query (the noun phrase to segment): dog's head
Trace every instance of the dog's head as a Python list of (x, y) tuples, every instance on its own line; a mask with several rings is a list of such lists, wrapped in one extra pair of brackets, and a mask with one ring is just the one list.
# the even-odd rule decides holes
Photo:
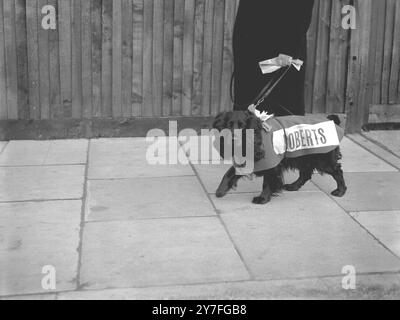
[(217, 116), (213, 124), (213, 128), (220, 132), (224, 130), (230, 130), (233, 138), (237, 143), (240, 138), (237, 136), (239, 132), (242, 140), (238, 142), (245, 146), (246, 144), (246, 130), (254, 130), (254, 134), (255, 142), (254, 140), (255, 160), (258, 161), (264, 157), (265, 153), (261, 148), (262, 144), (262, 137), (261, 133), (263, 129), (262, 122), (252, 113), (248, 111), (232, 111), (222, 113)]
[(218, 115), (215, 120), (213, 124), (213, 128), (221, 131), (227, 129), (233, 133), (238, 130), (245, 130), (254, 129), (254, 130), (262, 128), (261, 121), (252, 113), (248, 111), (232, 111), (230, 112), (225, 112)]

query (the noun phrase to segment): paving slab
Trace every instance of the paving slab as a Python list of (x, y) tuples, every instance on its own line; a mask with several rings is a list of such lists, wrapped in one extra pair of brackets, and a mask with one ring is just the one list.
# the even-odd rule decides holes
[(207, 164), (212, 161), (216, 163), (224, 163), (217, 151), (213, 146), (214, 145), (215, 137), (205, 136), (193, 136), (189, 137), (187, 136), (185, 141), (180, 142), (181, 147), (187, 155), (190, 160), (192, 164)]
[[(313, 192), (283, 192), (272, 199), (271, 202), (265, 205), (258, 205), (251, 203), (254, 197), (259, 196), (260, 192), (254, 193), (231, 194), (223, 198), (216, 198), (213, 194), (212, 200), (219, 213), (229, 214), (230, 213), (253, 211), (258, 212), (258, 211), (267, 213), (271, 210), (276, 211), (282, 210), (282, 212), (301, 211), (308, 211), (311, 206), (319, 205), (320, 198), (322, 197), (326, 202), (330, 200), (324, 197), (324, 193), (320, 191)], [(316, 199), (318, 201), (314, 203)]]
[(346, 172), (394, 172), (398, 171), (398, 170), (373, 154), (347, 138), (345, 138), (341, 145), (341, 150), (343, 154), (343, 160), (341, 161), (343, 165), (343, 170)]
[[(215, 194), (218, 187), (221, 182), (223, 177), (226, 173), (231, 167), (231, 165), (225, 165), (223, 164), (217, 165), (210, 163), (209, 164), (195, 165), (194, 166), (195, 169), (206, 190), (210, 194)], [(254, 178), (252, 181), (245, 179), (240, 180), (238, 184), (237, 190), (232, 190), (231, 193), (244, 193), (262, 191), (262, 179)]]
[(213, 217), (201, 218), (171, 219), (90, 223), (86, 226), (84, 235), (81, 276), (82, 283), (86, 289), (103, 289), (107, 288), (156, 286), (246, 280), (249, 276), (243, 264), (218, 219)]
[(86, 164), (87, 160), (87, 155), (89, 140), (57, 140), (51, 142), (50, 149), (44, 164), (47, 165), (52, 165), (75, 164)]
[[(165, 165), (152, 165), (147, 158), (148, 153), (153, 154), (150, 149), (151, 143), (146, 142), (147, 139), (137, 138), (131, 139), (106, 139), (92, 140), (90, 150), (89, 175), (89, 179), (118, 179), (144, 177), (161, 177), (182, 176), (195, 175), (190, 165), (177, 162), (171, 164), (169, 156), (170, 153), (165, 145), (161, 144), (157, 146), (160, 158), (167, 160)], [(173, 150), (177, 154), (179, 149), (187, 163), (189, 162), (185, 155), (176, 143)]]
[(87, 221), (96, 221), (123, 220), (175, 217), (204, 216), (212, 216), (216, 214), (208, 198), (196, 177), (191, 177), (146, 178), (140, 178), (125, 180), (103, 180), (89, 181), (88, 186), (88, 192), (86, 205)]
[(83, 191), (85, 166), (72, 165), (74, 166), (51, 166), (29, 167), (0, 167), (0, 181), (3, 181), (0, 185), (0, 202), (44, 200), (78, 199), (82, 197)]
[(36, 293), (52, 293), (42, 289), (41, 283), (44, 276), (42, 268), (49, 265), (54, 267), (56, 272), (56, 291), (76, 289), (76, 275), (77, 275), (79, 234), (81, 215), (81, 201), (55, 201), (57, 202), (14, 203), (0, 204), (0, 296), (16, 295)]
[[(355, 267), (358, 273), (400, 271), (400, 260), (378, 243), (349, 216), (323, 193), (288, 194), (286, 201), (275, 201), (268, 205), (258, 209), (251, 208), (238, 210), (221, 215), (233, 240), (256, 279), (269, 280), (340, 275), (344, 266), (350, 265)], [(236, 196), (229, 196), (229, 199)]]
[[(388, 173), (382, 172), (380, 173), (349, 173), (345, 174), (345, 177), (348, 188), (347, 194), (342, 198), (332, 198), (348, 212), (369, 211), (385, 211), (400, 210), (400, 199), (399, 195), (400, 177), (400, 173)], [(332, 178), (328, 176), (321, 177), (315, 176), (313, 180), (322, 190), (329, 194), (336, 188), (336, 184)]]
[(375, 155), (383, 159), (391, 165), (399, 170), (400, 170), (400, 157), (397, 156), (393, 153), (387, 150), (387, 148), (385, 147), (380, 146), (376, 143), (372, 142), (372, 140), (365, 137), (359, 134), (352, 134), (347, 136), (350, 138), (358, 144), (359, 144), (364, 148), (366, 149)]
[(42, 165), (59, 165), (82, 164), (86, 163), (88, 143), (88, 140), (54, 140), (52, 141), (11, 141), (0, 156), (0, 166), (19, 166)]
[(47, 141), (10, 141), (4, 150), (0, 155), (0, 165), (3, 166), (34, 165), (43, 165), (47, 154), (49, 153), (50, 143)]
[(386, 212), (379, 211), (375, 212), (363, 212), (351, 213), (354, 218), (365, 228), (370, 232), (382, 243), (398, 256), (400, 257), (400, 211), (390, 211)]
[[(231, 167), (231, 165), (215, 165), (211, 164), (193, 165), (198, 174), (206, 189), (209, 194), (214, 194), (216, 191), (223, 177), (226, 173)], [(255, 177), (252, 181), (244, 178), (239, 182), (237, 190), (232, 190), (231, 192), (232, 194), (243, 193), (254, 193), (256, 192), (261, 193), (262, 189), (263, 179)], [(297, 180), (299, 174), (295, 172), (287, 172), (285, 175), (285, 183), (291, 183)], [(318, 191), (318, 188), (310, 182), (304, 186), (301, 191)]]
[(372, 131), (364, 133), (365, 136), (375, 141), (384, 146), (399, 157), (400, 157), (400, 131), (398, 130), (390, 130), (386, 131)]
[(0, 301), (4, 300), (5, 301), (48, 301), (57, 300), (57, 295), (55, 294), (35, 294), (31, 295), (28, 295), (0, 297)]
[(0, 141), (0, 154), (1, 154), (3, 150), (4, 152), (4, 149), (8, 143), (7, 141)]
[(400, 276), (397, 274), (389, 274), (385, 275), (361, 275), (356, 278), (356, 290), (344, 290), (342, 286), (343, 277), (321, 278), (298, 280), (258, 281), (250, 281), (199, 285), (122, 289), (116, 289), (93, 291), (84, 291), (63, 293), (57, 294), (57, 299), (62, 300), (198, 300), (239, 300), (312, 299), (338, 299), (342, 300), (359, 299), (365, 300), (396, 299), (400, 299)]

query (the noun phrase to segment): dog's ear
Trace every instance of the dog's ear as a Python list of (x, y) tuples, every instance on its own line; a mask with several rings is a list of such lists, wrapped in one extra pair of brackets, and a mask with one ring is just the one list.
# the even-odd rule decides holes
[(254, 129), (259, 130), (262, 128), (261, 121), (252, 113), (248, 111), (246, 113), (246, 120), (247, 124), (246, 127), (250, 129)]
[(254, 131), (254, 160), (257, 162), (265, 158), (265, 152), (262, 147), (263, 143), (262, 136), (262, 132), (263, 128), (261, 120), (254, 115), (253, 113), (249, 112), (247, 115), (247, 128), (249, 129), (253, 129)]
[(222, 112), (224, 113), (219, 114), (215, 119), (212, 126), (213, 126), (213, 128), (219, 131), (221, 131), (226, 128), (226, 124), (228, 116), (228, 113), (226, 112)]
[(342, 125), (341, 124), (341, 121), (339, 117), (336, 115), (329, 115), (327, 118), (327, 119), (332, 121), (338, 126)]

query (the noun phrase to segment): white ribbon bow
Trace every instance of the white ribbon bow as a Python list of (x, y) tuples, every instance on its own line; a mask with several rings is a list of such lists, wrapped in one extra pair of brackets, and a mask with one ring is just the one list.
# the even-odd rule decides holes
[(248, 110), (252, 113), (263, 122), (265, 122), (274, 117), (274, 115), (271, 115), (264, 111), (265, 112), (261, 112), (256, 108), (257, 107), (253, 104), (249, 106)]
[[(275, 58), (260, 62), (259, 64), (262, 72), (264, 74), (269, 74), (277, 71), (278, 70), (282, 68), (282, 67), (279, 62), (282, 57), (287, 57), (285, 58), (289, 57), (285, 55), (279, 55), (281, 56)], [(293, 58), (289, 56), (290, 65), (294, 66), (299, 72), (304, 64), (303, 60), (297, 59), (293, 59)]]

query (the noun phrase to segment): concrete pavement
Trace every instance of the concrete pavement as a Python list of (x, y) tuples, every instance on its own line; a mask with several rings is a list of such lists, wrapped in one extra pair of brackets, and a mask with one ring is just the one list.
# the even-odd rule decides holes
[[(0, 142), (0, 298), (9, 299), (242, 299), (400, 298), (400, 198), (398, 194), (400, 182), (400, 157), (361, 136), (355, 135), (346, 139), (343, 145), (344, 165), (349, 191), (345, 198), (339, 199), (329, 196), (335, 185), (330, 177), (316, 177), (300, 192), (282, 194), (266, 206), (254, 206), (250, 200), (260, 192), (261, 181), (242, 181), (238, 189), (223, 199), (215, 199), (214, 192), (228, 165), (195, 164), (163, 166), (151, 166), (145, 157), (148, 146), (144, 139), (114, 139), (50, 141), (22, 141)], [(353, 266), (357, 274), (357, 290), (343, 290), (344, 266)], [(43, 266), (52, 266), (56, 272), (56, 288), (48, 290), (42, 288)], [(297, 177), (293, 174), (287, 174), (288, 183)]]

